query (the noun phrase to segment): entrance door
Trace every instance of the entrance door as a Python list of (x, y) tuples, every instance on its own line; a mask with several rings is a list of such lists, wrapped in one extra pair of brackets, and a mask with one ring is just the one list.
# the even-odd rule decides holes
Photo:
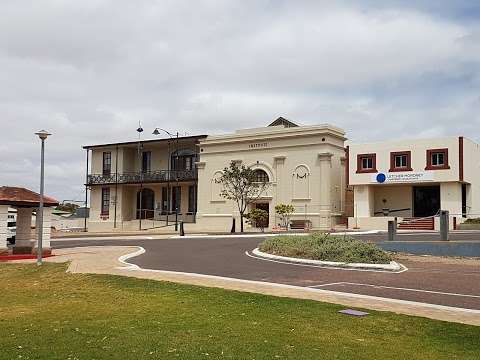
[[(258, 228), (268, 228), (269, 224), (269, 216), (267, 216), (267, 218), (261, 223), (258, 222), (254, 225)], [(258, 209), (265, 210), (269, 215), (269, 204), (267, 203), (258, 203), (254, 206)]]
[(425, 217), (432, 216), (438, 213), (440, 209), (440, 186), (419, 186), (413, 188), (413, 192), (414, 212), (413, 210), (414, 217)]
[(139, 190), (137, 193), (137, 202), (136, 217), (138, 220), (141, 216), (142, 219), (150, 219), (154, 217), (154, 206), (155, 202), (153, 189), (144, 188), (141, 192)]

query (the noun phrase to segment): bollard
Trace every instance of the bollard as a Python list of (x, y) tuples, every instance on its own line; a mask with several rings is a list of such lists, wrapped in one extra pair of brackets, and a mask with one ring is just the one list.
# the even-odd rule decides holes
[(231, 231), (229, 232), (234, 233), (235, 233), (235, 229), (236, 231), (235, 226), (236, 228), (235, 223), (235, 218), (232, 219), (232, 224)]
[(395, 239), (396, 232), (395, 221), (388, 221), (388, 241), (394, 241)]
[(449, 211), (442, 210), (441, 212), (440, 210), (440, 236), (442, 241), (448, 241), (449, 239)]
[(180, 228), (180, 236), (185, 236), (184, 227), (184, 223), (182, 220), (179, 222)]

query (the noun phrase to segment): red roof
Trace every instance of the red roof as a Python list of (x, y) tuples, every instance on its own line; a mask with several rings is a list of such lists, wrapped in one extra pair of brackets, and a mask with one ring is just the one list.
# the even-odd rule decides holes
[[(34, 207), (39, 206), (40, 196), (38, 193), (32, 191), (25, 188), (18, 187), (14, 187), (2, 186), (0, 189), (0, 205), (25, 206), (30, 206)], [(45, 206), (56, 206), (59, 204), (57, 200), (51, 197), (45, 196), (43, 198)]]

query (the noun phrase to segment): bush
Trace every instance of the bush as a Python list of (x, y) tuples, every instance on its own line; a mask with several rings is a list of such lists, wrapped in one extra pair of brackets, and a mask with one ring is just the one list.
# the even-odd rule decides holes
[(470, 218), (468, 219), (463, 223), (468, 224), (480, 224), (480, 218)]
[(392, 260), (392, 256), (378, 247), (377, 245), (360, 241), (348, 236), (342, 236), (317, 233), (306, 236), (281, 236), (269, 238), (263, 241), (259, 246), (260, 251), (275, 255), (318, 260), (354, 263), (372, 263), (379, 264), (388, 263)]

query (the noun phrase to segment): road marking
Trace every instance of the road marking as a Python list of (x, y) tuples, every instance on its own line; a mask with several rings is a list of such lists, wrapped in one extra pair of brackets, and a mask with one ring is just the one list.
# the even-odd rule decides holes
[(249, 257), (258, 260), (268, 261), (276, 263), (298, 266), (317, 268), (327, 269), (332, 270), (355, 271), (372, 272), (378, 272), (383, 273), (398, 274), (404, 272), (408, 270), (408, 268), (401, 264), (402, 269), (398, 271), (381, 270), (375, 269), (365, 269), (345, 268), (329, 266), (316, 265), (308, 264), (294, 263), (280, 260), (268, 259), (250, 254), (249, 251), (245, 251), (245, 254)]
[(359, 283), (345, 282), (338, 282), (336, 283), (331, 283), (308, 286), (310, 288), (317, 288), (329, 286), (340, 285), (346, 285), (361, 286), (378, 288), (389, 289), (408, 291), (415, 292), (419, 292), (436, 294), (452, 296), (467, 297), (476, 298), (480, 298), (480, 295), (474, 295), (454, 293), (445, 292), (428, 290), (416, 289), (410, 288), (396, 287), (380, 285), (368, 284)]
[(164, 270), (142, 268), (138, 265), (127, 262), (127, 260), (144, 253), (145, 249), (139, 246), (136, 246), (140, 249), (132, 253), (126, 254), (117, 259), (128, 267), (120, 268), (130, 271), (141, 271), (177, 275), (181, 275), (204, 279), (213, 279), (226, 281), (234, 283), (240, 283), (256, 285), (267, 285), (273, 288), (280, 288), (311, 292), (329, 295), (335, 295), (347, 298), (370, 300), (374, 300), (386, 303), (400, 304), (404, 305), (435, 309), (439, 310), (459, 312), (480, 315), (480, 310), (475, 309), (463, 308), (414, 301), (389, 298), (367, 295), (312, 288), (301, 286), (291, 285), (261, 281), (239, 279), (221, 276), (213, 275)]

